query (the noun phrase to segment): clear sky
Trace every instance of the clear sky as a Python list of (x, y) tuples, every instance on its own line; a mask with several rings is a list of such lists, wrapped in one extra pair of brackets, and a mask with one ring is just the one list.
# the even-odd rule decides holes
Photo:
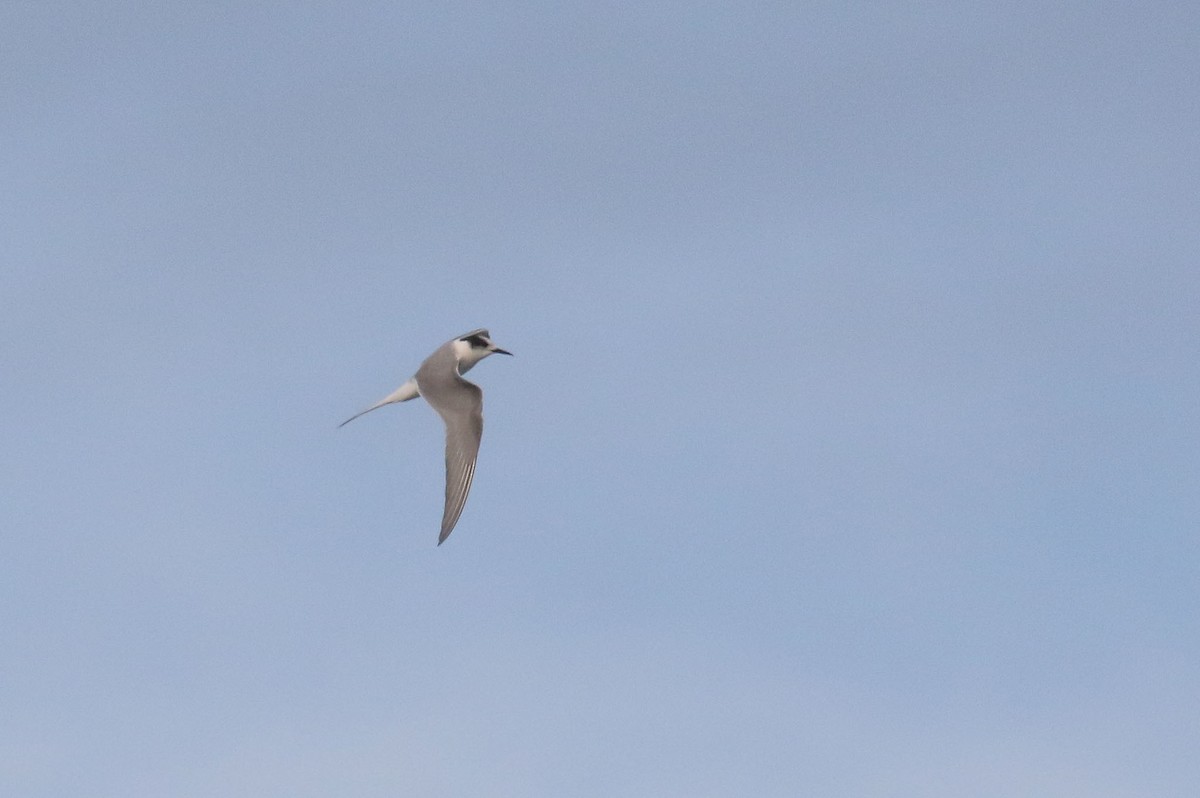
[[(246, 796), (779, 797), (1192, 796), (1200, 779), (1200, 201), (1200, 11), (1191, 3), (565, 3), (351, 2), (330, 3), (3, 3), (0, 23), (0, 793), (13, 796)], [(469, 376), (484, 388), (487, 424), (473, 492), (454, 535), (437, 548), (443, 489), (441, 422), (422, 400), (335, 425), (404, 382), (439, 343), (480, 326), (516, 356), (483, 361)]]

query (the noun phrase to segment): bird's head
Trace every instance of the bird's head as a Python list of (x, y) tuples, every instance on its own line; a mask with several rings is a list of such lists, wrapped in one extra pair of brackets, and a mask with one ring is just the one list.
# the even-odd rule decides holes
[(477, 329), (454, 340), (454, 351), (458, 364), (458, 369), (460, 374), (464, 373), (485, 357), (497, 353), (511, 356), (512, 353), (497, 346), (491, 339), (486, 329)]

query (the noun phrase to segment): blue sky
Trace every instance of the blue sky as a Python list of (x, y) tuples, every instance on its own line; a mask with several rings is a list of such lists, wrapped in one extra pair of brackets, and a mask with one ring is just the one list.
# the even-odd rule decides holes
[[(1198, 11), (1185, 4), (507, 3), (167, 4), (45, 2), (0, 8), (0, 367), (0, 706), (0, 787), (18, 796), (1106, 796), (1190, 796), (1200, 780), (1199, 667), (1200, 355)], [(473, 492), (453, 537), (436, 548), (442, 489), (441, 422), (422, 401), (384, 409), (339, 430), (336, 423), (395, 388), (445, 339), (482, 325), (516, 357), (484, 361), (470, 376), (485, 388), (487, 425)]]

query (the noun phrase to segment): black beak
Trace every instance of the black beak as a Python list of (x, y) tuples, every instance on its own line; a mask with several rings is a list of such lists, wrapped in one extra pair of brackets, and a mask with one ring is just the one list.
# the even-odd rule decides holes
[(512, 356), (512, 353), (497, 347), (491, 350), (495, 353)]

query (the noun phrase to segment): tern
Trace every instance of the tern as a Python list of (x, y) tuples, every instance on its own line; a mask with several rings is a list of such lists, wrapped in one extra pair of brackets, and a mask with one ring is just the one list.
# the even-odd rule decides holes
[(444, 511), (438, 545), (444, 542), (454, 528), (462, 512), (472, 483), (483, 428), (482, 389), (461, 377), (480, 361), (492, 354), (512, 354), (493, 343), (487, 329), (477, 329), (446, 342), (425, 359), (413, 377), (391, 394), (343, 422), (340, 427), (371, 411), (386, 405), (408, 401), (421, 395), (440, 415), (446, 427), (446, 443), (445, 460), (446, 478)]

